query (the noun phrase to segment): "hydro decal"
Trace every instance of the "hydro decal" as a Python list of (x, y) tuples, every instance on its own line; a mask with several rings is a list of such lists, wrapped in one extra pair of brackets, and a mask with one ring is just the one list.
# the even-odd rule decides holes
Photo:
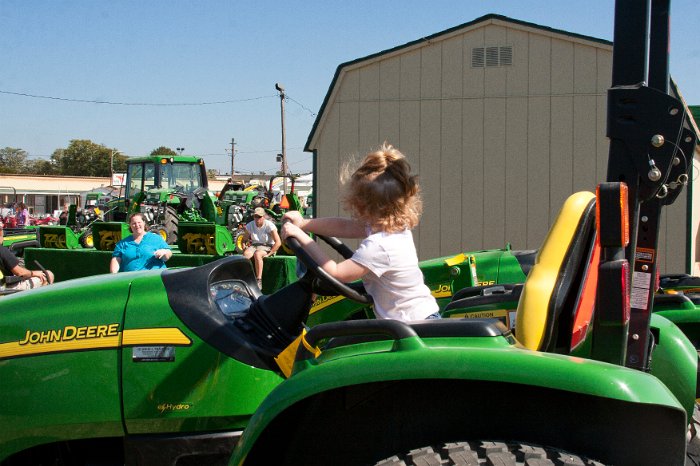
[(119, 331), (119, 323), (108, 324), (76, 327), (70, 325), (59, 329), (41, 330), (27, 329), (25, 333), (19, 340), (4, 343), (0, 343), (0, 360), (44, 354), (78, 351), (108, 349), (113, 349), (130, 346), (166, 345), (189, 346), (193, 342), (178, 328), (156, 328), (134, 329)]
[(166, 412), (173, 412), (186, 411), (190, 409), (193, 405), (192, 403), (188, 402), (184, 402), (180, 403), (161, 403), (156, 406), (161, 415)]

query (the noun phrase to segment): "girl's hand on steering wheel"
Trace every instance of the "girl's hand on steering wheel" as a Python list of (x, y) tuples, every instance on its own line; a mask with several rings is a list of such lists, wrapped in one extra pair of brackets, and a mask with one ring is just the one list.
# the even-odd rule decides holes
[(281, 236), (283, 240), (285, 240), (290, 237), (294, 237), (300, 240), (305, 236), (307, 236), (300, 227), (289, 221), (283, 223), (281, 230)]
[(284, 214), (282, 218), (282, 222), (290, 222), (298, 227), (303, 229), (303, 225), (307, 222), (303, 217), (299, 211), (289, 211)]

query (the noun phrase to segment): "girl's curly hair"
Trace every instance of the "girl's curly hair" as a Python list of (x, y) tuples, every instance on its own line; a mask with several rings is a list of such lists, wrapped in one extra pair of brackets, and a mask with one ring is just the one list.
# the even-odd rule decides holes
[(417, 176), (410, 174), (411, 168), (404, 155), (391, 145), (385, 142), (377, 151), (367, 154), (361, 165), (349, 177), (345, 183), (346, 190), (343, 199), (343, 205), (354, 217), (367, 223), (376, 231), (396, 232), (417, 227), (422, 211), (422, 204)]

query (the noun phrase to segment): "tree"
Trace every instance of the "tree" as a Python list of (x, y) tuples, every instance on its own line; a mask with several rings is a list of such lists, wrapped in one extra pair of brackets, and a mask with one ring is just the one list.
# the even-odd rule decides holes
[(57, 149), (52, 155), (51, 159), (58, 168), (61, 175), (110, 177), (110, 159), (112, 155), (112, 149), (108, 148), (103, 145), (97, 144), (89, 140), (71, 140), (67, 149)]
[(177, 155), (177, 153), (171, 149), (167, 147), (163, 146), (161, 146), (156, 149), (153, 150), (150, 155), (154, 156), (155, 155)]
[(120, 172), (126, 172), (127, 168), (127, 161), (129, 157), (119, 152), (115, 149), (113, 149), (114, 153), (113, 160), (113, 170), (115, 173)]
[(54, 175), (58, 173), (58, 170), (53, 160), (48, 160), (38, 159), (40, 160), (28, 161), (25, 167), (25, 173), (31, 174), (46, 175)]
[(4, 149), (0, 149), (0, 173), (20, 173), (25, 172), (25, 167), (27, 163), (27, 152), (21, 149), (17, 148), (5, 147)]
[(210, 179), (215, 179), (218, 174), (218, 171), (215, 169), (207, 169), (207, 178)]

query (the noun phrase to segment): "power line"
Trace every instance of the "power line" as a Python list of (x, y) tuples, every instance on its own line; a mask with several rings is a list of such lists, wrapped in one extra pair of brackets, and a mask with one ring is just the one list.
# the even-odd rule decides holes
[[(158, 107), (189, 106), (199, 106), (220, 105), (253, 101), (279, 97), (276, 95), (267, 95), (248, 98), (222, 100), (218, 101), (192, 102), (176, 102), (172, 103), (164, 102), (120, 102), (104, 100), (82, 99), (51, 96), (0, 90), (0, 94), (12, 95), (17, 96), (38, 99), (53, 100), (66, 102), (124, 106), (154, 106)], [(296, 104), (315, 118), (317, 114), (300, 102), (292, 98), (285, 94), (286, 99)]]
[[(275, 153), (273, 154), (279, 153), (279, 149), (265, 150), (244, 150), (242, 151), (237, 149), (236, 154), (254, 154), (271, 153)], [(230, 156), (230, 153), (208, 153), (204, 154), (197, 154), (203, 156)], [(294, 147), (288, 149), (293, 150), (303, 149), (303, 147)]]
[(0, 94), (12, 95), (31, 98), (53, 100), (68, 102), (97, 104), (127, 106), (197, 106), (218, 105), (245, 102), (265, 99), (270, 98), (277, 98), (277, 95), (270, 95), (247, 98), (205, 102), (194, 102), (164, 103), (134, 102), (118, 102), (102, 100), (79, 99), (40, 95), (0, 90)]
[(307, 107), (289, 96), (288, 94), (285, 94), (285, 98), (295, 103), (303, 109), (307, 111), (311, 116), (315, 118), (317, 114)]

